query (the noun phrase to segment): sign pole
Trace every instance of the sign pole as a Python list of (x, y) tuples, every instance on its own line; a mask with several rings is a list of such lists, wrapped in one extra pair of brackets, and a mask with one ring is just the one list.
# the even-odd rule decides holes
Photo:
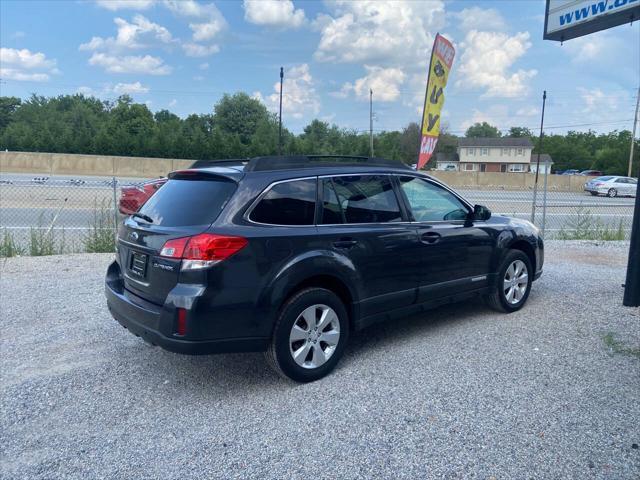
[[(636, 193), (634, 213), (631, 232), (629, 253), (623, 301), (623, 305), (634, 307), (640, 306), (640, 192), (638, 188)], [(631, 154), (629, 164), (629, 177), (632, 174), (631, 167), (636, 128), (638, 109), (638, 101), (637, 99), (636, 110), (636, 117), (634, 120), (631, 149)], [(637, 175), (640, 177), (640, 168)], [(638, 92), (640, 100), (640, 88)]]
[(284, 75), (283, 71), (283, 67), (281, 67), (280, 72), (280, 86), (279, 109), (279, 131), (278, 150), (278, 154), (282, 156), (282, 111), (283, 79)]
[(370, 157), (374, 158), (373, 157), (374, 155), (373, 134), (373, 120), (372, 101), (372, 97), (373, 93), (371, 88), (370, 91)]
[(535, 178), (534, 185), (533, 198), (531, 218), (531, 223), (535, 223), (536, 206), (537, 198), (537, 190), (539, 174), (540, 160), (540, 156), (542, 147), (543, 137), (543, 132), (544, 118), (546, 99), (546, 89), (543, 93), (543, 102), (541, 120), (538, 149)]
[(631, 141), (628, 168), (628, 177), (632, 177), (632, 165), (634, 150), (635, 139), (636, 133), (636, 128), (638, 117), (638, 113), (640, 102), (640, 88), (639, 86), (637, 94), (636, 106), (633, 125)]

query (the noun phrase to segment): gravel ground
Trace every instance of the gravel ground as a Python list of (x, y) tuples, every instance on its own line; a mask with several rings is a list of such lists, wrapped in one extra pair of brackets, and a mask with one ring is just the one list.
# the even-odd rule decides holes
[(6, 479), (277, 478), (589, 478), (634, 479), (640, 478), (640, 358), (630, 350), (640, 348), (640, 311), (621, 306), (627, 245), (548, 241), (545, 274), (534, 286), (527, 307), (511, 316), (495, 314), (478, 302), (440, 308), (428, 314), (370, 328), (354, 337), (335, 373), (314, 384), (298, 385), (279, 378), (266, 367), (259, 353), (200, 357), (179, 356), (148, 346), (119, 326), (107, 313), (102, 290), (103, 275), (111, 254), (9, 259), (0, 264), (2, 385), (0, 473)]

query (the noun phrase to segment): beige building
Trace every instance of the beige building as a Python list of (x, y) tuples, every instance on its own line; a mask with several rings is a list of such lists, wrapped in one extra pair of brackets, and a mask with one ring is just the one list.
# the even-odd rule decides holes
[(518, 138), (505, 137), (501, 138), (459, 138), (458, 155), (458, 171), (505, 172), (529, 172), (530, 168), (533, 146), (529, 138)]

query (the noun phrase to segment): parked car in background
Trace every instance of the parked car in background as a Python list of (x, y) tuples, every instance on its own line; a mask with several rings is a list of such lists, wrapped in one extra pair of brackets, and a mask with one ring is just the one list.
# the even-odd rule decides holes
[(562, 172), (562, 175), (579, 175), (580, 173), (580, 171), (576, 169), (569, 169)]
[(139, 184), (123, 186), (121, 189), (121, 194), (119, 202), (119, 212), (125, 215), (131, 215), (139, 210), (158, 189), (167, 182), (168, 178), (159, 178)]
[(587, 176), (592, 176), (599, 177), (605, 175), (604, 172), (597, 170), (584, 170), (580, 172), (580, 175)]
[(601, 176), (589, 181), (584, 184), (584, 190), (594, 196), (600, 195), (601, 194), (609, 197), (626, 196), (631, 196), (635, 197), (637, 192), (637, 179), (629, 177), (617, 176)]
[(436, 179), (396, 161), (356, 157), (296, 156), (292, 157), (261, 157), (243, 161), (219, 162), (208, 167), (172, 172), (166, 184), (137, 212), (126, 218), (119, 228), (116, 257), (107, 270), (105, 290), (108, 307), (114, 318), (132, 333), (167, 350), (187, 354), (248, 351), (263, 351), (276, 372), (300, 382), (314, 381), (329, 373), (341, 358), (350, 334), (374, 323), (411, 314), (443, 304), (483, 296), (490, 307), (509, 314), (525, 306), (533, 282), (542, 274), (544, 245), (537, 228), (526, 220), (494, 215), (485, 207), (472, 204)]

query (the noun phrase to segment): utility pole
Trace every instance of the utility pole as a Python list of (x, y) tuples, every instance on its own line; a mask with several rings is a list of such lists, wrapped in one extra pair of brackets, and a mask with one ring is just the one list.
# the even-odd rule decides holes
[(636, 106), (633, 125), (631, 141), (629, 160), (628, 169), (628, 177), (632, 177), (632, 165), (634, 150), (635, 139), (636, 133), (636, 128), (638, 117), (638, 113), (640, 102), (640, 88), (639, 86), (637, 94)]
[[(632, 225), (627, 269), (623, 301), (623, 305), (634, 307), (640, 306), (640, 192), (636, 192), (635, 204)], [(632, 163), (634, 146), (638, 111), (638, 104), (640, 101), (640, 87), (638, 93), (631, 144), (628, 176), (632, 176)]]
[(373, 118), (372, 101), (372, 97), (373, 93), (371, 87), (370, 90), (370, 157), (374, 157), (373, 136)]
[(543, 138), (543, 130), (544, 118), (546, 99), (546, 89), (543, 93), (543, 102), (541, 120), (538, 149), (535, 178), (534, 185), (533, 198), (531, 218), (531, 223), (535, 223), (535, 219), (537, 196), (537, 190), (539, 173), (540, 161), (540, 156), (542, 148)]
[(282, 155), (282, 110), (283, 88), (283, 78), (284, 76), (283, 67), (281, 67), (280, 72), (280, 87), (279, 110), (279, 130), (278, 151), (279, 155)]

